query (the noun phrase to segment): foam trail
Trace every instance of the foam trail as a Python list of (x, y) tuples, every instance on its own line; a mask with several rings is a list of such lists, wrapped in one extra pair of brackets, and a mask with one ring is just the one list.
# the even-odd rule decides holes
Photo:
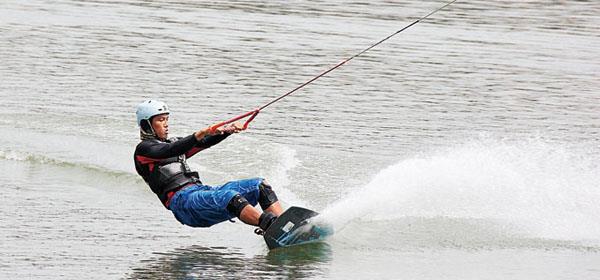
[(405, 217), (441, 217), (465, 219), (483, 219), (518, 227), (523, 234), (535, 237), (572, 240), (587, 239), (597, 240), (600, 233), (600, 175), (597, 153), (578, 153), (565, 148), (535, 140), (524, 143), (512, 144), (490, 141), (481, 141), (453, 148), (434, 155), (403, 160), (379, 172), (371, 182), (358, 191), (325, 209), (323, 215), (338, 231), (354, 219), (391, 219)]
[(0, 134), (0, 139), (3, 143), (3, 147), (0, 151), (0, 158), (12, 160), (41, 162), (39, 163), (73, 164), (97, 168), (105, 171), (131, 174), (135, 174), (135, 170), (132, 163), (132, 154), (133, 148), (121, 144), (101, 142), (95, 139), (82, 136), (65, 135), (39, 132), (23, 129), (3, 128), (4, 133)]
[[(136, 142), (129, 146), (119, 143), (105, 143), (89, 137), (38, 132), (24, 129), (3, 128), (6, 133), (0, 134), (0, 139), (4, 144), (0, 152), (0, 159), (23, 161), (29, 161), (62, 165), (75, 165), (97, 169), (107, 172), (114, 172), (134, 175), (138, 178), (135, 172), (132, 156)], [(190, 164), (194, 169), (202, 172), (203, 178), (208, 178), (207, 182), (221, 183), (225, 180), (232, 180), (247, 177), (265, 177), (275, 187), (279, 195), (286, 204), (293, 205), (306, 205), (303, 201), (287, 188), (290, 184), (289, 172), (299, 164), (295, 150), (284, 145), (268, 144), (245, 137), (238, 137), (240, 141), (229, 141), (216, 152), (198, 157), (190, 158)], [(232, 178), (232, 173), (237, 176)]]

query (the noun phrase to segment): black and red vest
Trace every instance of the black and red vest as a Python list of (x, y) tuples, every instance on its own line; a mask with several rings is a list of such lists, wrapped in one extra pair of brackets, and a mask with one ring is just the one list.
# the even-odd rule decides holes
[(186, 159), (194, 155), (198, 152), (215, 144), (226, 138), (228, 134), (223, 135), (208, 136), (199, 141), (192, 135), (182, 138), (173, 138), (163, 141), (156, 139), (145, 139), (137, 145), (134, 155), (134, 160), (137, 173), (141, 176), (151, 189), (158, 197), (165, 206), (169, 198), (168, 193), (176, 190), (186, 185), (193, 183), (201, 184), (198, 173), (190, 170), (188, 165)]

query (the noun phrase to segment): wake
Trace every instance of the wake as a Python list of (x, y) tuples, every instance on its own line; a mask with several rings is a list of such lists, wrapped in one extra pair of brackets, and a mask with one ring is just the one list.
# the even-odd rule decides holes
[(507, 226), (506, 230), (518, 229), (519, 233), (529, 237), (569, 240), (597, 240), (600, 235), (600, 198), (600, 171), (597, 154), (592, 151), (576, 151), (560, 146), (534, 140), (513, 144), (494, 141), (480, 141), (451, 148), (435, 154), (403, 160), (382, 170), (363, 188), (323, 210), (322, 218), (332, 224), (338, 232), (358, 219), (364, 222), (387, 220), (402, 220), (415, 217), (429, 219), (456, 219), (481, 220)]

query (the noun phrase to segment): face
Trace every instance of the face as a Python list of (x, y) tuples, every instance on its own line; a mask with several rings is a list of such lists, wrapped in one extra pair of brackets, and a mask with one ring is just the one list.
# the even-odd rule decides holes
[(152, 122), (151, 124), (158, 138), (163, 139), (167, 139), (168, 135), (168, 126), (169, 114), (162, 114), (156, 116), (152, 118)]

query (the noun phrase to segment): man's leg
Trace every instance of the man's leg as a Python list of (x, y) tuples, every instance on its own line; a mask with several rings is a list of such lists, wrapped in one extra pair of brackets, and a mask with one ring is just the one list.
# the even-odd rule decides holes
[[(229, 213), (237, 217), (246, 224), (258, 226), (265, 231), (272, 223), (283, 211), (277, 197), (269, 184), (264, 179), (256, 178), (257, 179), (242, 180), (228, 183), (219, 188), (222, 190), (231, 190), (239, 193), (234, 195), (228, 203), (226, 208)], [(264, 211), (262, 214), (252, 206), (258, 203)]]
[(279, 201), (278, 201), (274, 203), (266, 209), (263, 211), (272, 213), (277, 216), (280, 216), (283, 211), (282, 207)]
[(239, 216), (239, 219), (243, 221), (244, 223), (252, 225), (257, 226), (259, 225), (259, 221), (261, 214), (260, 212), (250, 205), (247, 205), (247, 206), (243, 208)]
[(270, 212), (266, 212), (262, 213), (262, 214), (251, 205), (248, 202), (244, 197), (240, 195), (235, 195), (232, 199), (228, 205), (227, 210), (237, 216), (241, 220), (245, 223), (250, 225), (259, 226), (262, 230), (266, 230), (274, 221), (278, 216)]
[(258, 201), (263, 211), (271, 213), (278, 217), (283, 211), (283, 210), (279, 201), (271, 186), (264, 179), (259, 186), (259, 194)]

